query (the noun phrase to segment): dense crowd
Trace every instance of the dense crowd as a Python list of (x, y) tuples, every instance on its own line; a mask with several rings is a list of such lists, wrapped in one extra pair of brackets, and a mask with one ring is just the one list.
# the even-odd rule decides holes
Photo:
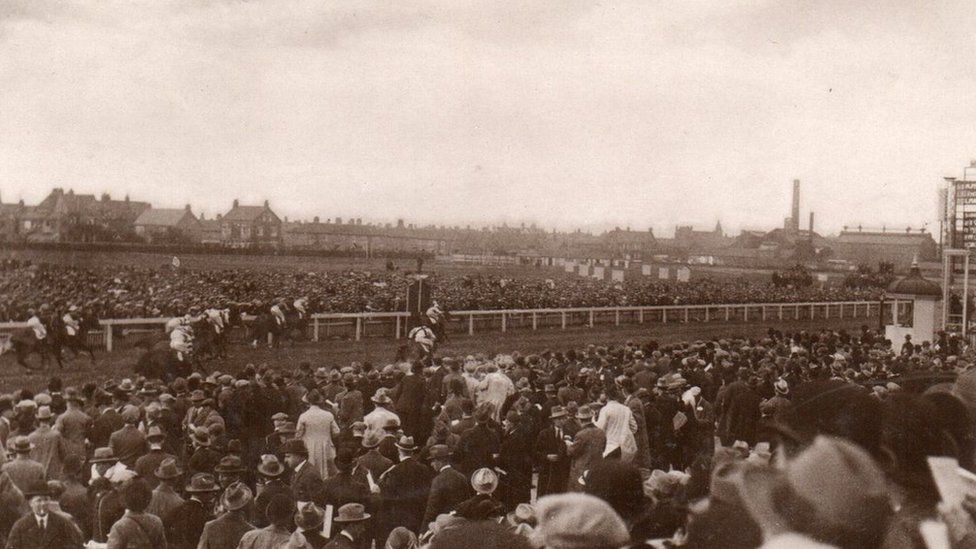
[[(7, 452), (0, 467), (0, 537), (9, 549), (94, 547), (263, 548), (441, 548), (540, 547), (559, 549), (665, 546), (745, 548), (762, 547), (925, 548), (923, 536), (942, 535), (945, 547), (974, 547), (976, 494), (962, 479), (974, 468), (976, 387), (973, 353), (962, 340), (941, 334), (934, 343), (890, 342), (865, 327), (860, 332), (770, 333), (761, 339), (720, 339), (671, 345), (647, 343), (575, 348), (561, 352), (437, 357), (429, 362), (249, 365), (236, 373), (197, 374), (168, 383), (144, 378), (111, 379), (66, 388), (54, 377), (43, 392), (20, 390), (0, 397), (0, 440)], [(926, 460), (933, 455), (949, 458), (938, 486)], [(939, 488), (957, 478), (956, 498)]]
[[(250, 313), (280, 298), (308, 297), (309, 312), (404, 311), (406, 290), (413, 278), (401, 272), (278, 272), (240, 269), (211, 271), (162, 268), (106, 267), (83, 268), (51, 264), (36, 264), (7, 261), (0, 265), (0, 321), (25, 320), (29, 309), (45, 303), (60, 311), (75, 304), (102, 318), (140, 318), (181, 315), (191, 307), (206, 308), (234, 303)], [(441, 275), (434, 273), (429, 277), (441, 306), (453, 310), (582, 307), (765, 302), (790, 302), (877, 299), (879, 290), (836, 287), (791, 287), (751, 282), (725, 282), (698, 279), (692, 284), (638, 277), (621, 283), (567, 276), (560, 272), (555, 278), (508, 278), (480, 275)]]

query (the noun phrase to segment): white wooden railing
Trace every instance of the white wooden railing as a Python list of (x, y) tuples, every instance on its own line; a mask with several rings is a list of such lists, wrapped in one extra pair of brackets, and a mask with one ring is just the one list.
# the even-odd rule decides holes
[[(878, 319), (882, 303), (877, 301), (847, 301), (841, 302), (769, 303), (655, 306), (595, 307), (452, 311), (448, 332), (455, 334), (465, 332), (469, 335), (484, 331), (534, 330), (552, 328), (612, 326), (653, 323), (728, 322), (751, 322), (846, 319)], [(361, 313), (321, 313), (310, 315), (308, 336), (314, 341), (326, 338), (342, 338), (360, 340), (366, 336), (404, 337), (410, 316), (408, 312), (365, 312)], [(102, 330), (89, 332), (89, 343), (111, 351), (116, 348), (117, 339), (162, 329), (168, 318), (101, 319)], [(25, 322), (0, 323), (0, 338), (8, 337), (12, 331), (27, 327)], [(890, 306), (895, 301), (885, 301), (884, 306)], [(244, 317), (245, 322), (253, 321), (253, 317)]]

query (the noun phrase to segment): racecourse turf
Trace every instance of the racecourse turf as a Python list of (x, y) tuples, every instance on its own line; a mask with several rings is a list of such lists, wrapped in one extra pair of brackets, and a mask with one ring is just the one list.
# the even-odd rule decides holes
[[(854, 330), (871, 320), (863, 319), (835, 319), (809, 321), (680, 323), (585, 327), (576, 327), (563, 330), (558, 328), (502, 332), (487, 332), (474, 335), (454, 335), (439, 351), (439, 355), (463, 355), (479, 353), (537, 353), (546, 349), (561, 350), (593, 344), (621, 344), (629, 340), (642, 343), (652, 339), (664, 343), (735, 336), (760, 337), (771, 327), (782, 331), (813, 330), (824, 328)], [(318, 342), (284, 343), (281, 348), (270, 350), (262, 347), (256, 350), (239, 343), (231, 345), (227, 359), (209, 361), (206, 370), (235, 373), (249, 363), (291, 368), (307, 360), (314, 366), (346, 365), (354, 361), (383, 365), (392, 361), (398, 348), (405, 341), (379, 336), (356, 341), (345, 339), (328, 339)], [(11, 354), (0, 356), (0, 393), (8, 393), (23, 387), (37, 391), (44, 388), (50, 375), (59, 375), (67, 385), (80, 386), (91, 381), (100, 382), (110, 377), (134, 377), (132, 367), (138, 357), (139, 349), (128, 348), (109, 353), (103, 350), (96, 351), (96, 363), (93, 367), (87, 358), (66, 359), (63, 371), (52, 363), (44, 370), (25, 370), (16, 364)], [(39, 359), (35, 355), (28, 360), (33, 367), (39, 366)]]

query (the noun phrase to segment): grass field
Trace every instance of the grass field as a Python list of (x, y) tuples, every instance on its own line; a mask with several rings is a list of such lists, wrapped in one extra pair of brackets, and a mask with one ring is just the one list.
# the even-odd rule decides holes
[[(593, 344), (620, 344), (630, 340), (645, 342), (652, 339), (664, 343), (734, 336), (760, 337), (772, 326), (782, 331), (813, 330), (825, 327), (853, 330), (868, 321), (864, 319), (848, 320), (826, 320), (769, 322), (765, 323), (649, 324), (634, 326), (558, 329), (501, 333), (497, 332), (467, 336), (457, 335), (441, 349), (440, 354), (460, 355), (519, 351), (523, 353), (541, 352), (546, 349), (561, 350)], [(377, 337), (360, 341), (338, 340), (303, 343), (271, 351), (263, 349), (256, 350), (240, 345), (232, 346), (228, 360), (211, 362), (207, 369), (234, 373), (249, 363), (265, 363), (284, 368), (295, 367), (304, 360), (316, 366), (345, 365), (353, 361), (369, 361), (375, 364), (386, 364), (393, 358), (400, 341)], [(24, 387), (36, 390), (43, 388), (51, 375), (60, 375), (68, 385), (80, 385), (90, 381), (101, 381), (110, 377), (129, 377), (133, 375), (132, 366), (137, 358), (137, 351), (131, 349), (97, 353), (97, 363), (93, 368), (86, 359), (68, 360), (65, 370), (59, 372), (56, 366), (51, 366), (45, 371), (28, 372), (16, 365), (12, 356), (0, 356), (0, 392), (8, 392)], [(37, 357), (31, 357), (31, 363), (37, 365)]]

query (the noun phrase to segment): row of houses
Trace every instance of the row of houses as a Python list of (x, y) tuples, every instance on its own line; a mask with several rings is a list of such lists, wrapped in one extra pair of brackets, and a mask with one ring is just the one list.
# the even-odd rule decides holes
[(923, 230), (881, 231), (847, 228), (835, 237), (823, 237), (811, 230), (800, 230), (795, 223), (768, 231), (743, 231), (736, 237), (726, 235), (718, 222), (713, 230), (697, 230), (689, 226), (677, 226), (673, 238), (657, 238), (652, 231), (618, 227), (602, 233), (548, 231), (529, 225), (482, 228), (408, 225), (401, 219), (395, 224), (369, 224), (357, 219), (290, 221), (277, 215), (266, 200), (262, 205), (243, 205), (234, 199), (228, 212), (209, 218), (194, 213), (190, 205), (177, 209), (157, 208), (146, 202), (77, 193), (57, 187), (37, 205), (0, 203), (0, 242), (143, 242), (157, 244), (194, 244), (234, 248), (281, 248), (304, 250), (378, 252), (389, 251), (446, 254), (507, 255), (531, 262), (533, 257), (554, 257), (604, 259), (646, 259), (663, 256), (713, 264), (764, 266), (787, 262), (835, 259), (863, 265), (887, 261), (906, 267), (916, 255), (923, 261), (935, 260), (938, 250), (931, 234)]

